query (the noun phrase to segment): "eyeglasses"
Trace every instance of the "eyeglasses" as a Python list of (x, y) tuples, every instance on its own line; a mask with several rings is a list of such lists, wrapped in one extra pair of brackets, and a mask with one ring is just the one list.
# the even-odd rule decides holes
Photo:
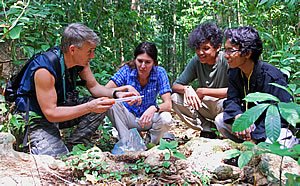
[(236, 49), (226, 49), (224, 50), (225, 54), (230, 55), (234, 54), (233, 53), (241, 51), (242, 50)]

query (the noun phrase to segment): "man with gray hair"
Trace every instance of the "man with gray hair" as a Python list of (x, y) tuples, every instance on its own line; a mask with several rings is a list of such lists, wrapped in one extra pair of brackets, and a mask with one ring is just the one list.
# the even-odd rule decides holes
[[(32, 154), (44, 154), (54, 156), (58, 156), (63, 155), (69, 152), (68, 147), (81, 143), (88, 144), (91, 136), (96, 130), (103, 119), (107, 110), (115, 103), (114, 99), (109, 99), (106, 97), (113, 97), (113, 98), (130, 96), (135, 94), (130, 92), (119, 92), (114, 89), (105, 87), (99, 84), (94, 77), (90, 68), (90, 60), (95, 57), (95, 50), (98, 43), (99, 39), (96, 33), (85, 25), (78, 23), (72, 23), (66, 27), (63, 33), (61, 41), (61, 46), (50, 50), (55, 54), (55, 60), (50, 59), (49, 55), (37, 55), (30, 63), (24, 74), (17, 93), (22, 96), (17, 97), (16, 102), (16, 108), (17, 112), (33, 111), (39, 116), (30, 120), (30, 124), (26, 129), (26, 134), (24, 139), (29, 145)], [(79, 77), (93, 97), (87, 97), (79, 98), (76, 88), (76, 80)], [(59, 129), (71, 127), (77, 125), (76, 129), (66, 141), (68, 145), (65, 145), (61, 137)]]

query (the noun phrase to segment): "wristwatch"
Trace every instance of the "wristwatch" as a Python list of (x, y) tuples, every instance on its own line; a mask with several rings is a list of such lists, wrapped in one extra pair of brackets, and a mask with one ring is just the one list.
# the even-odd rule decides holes
[(156, 105), (155, 108), (156, 106), (156, 112), (160, 113), (158, 112), (160, 112), (160, 108)]
[(116, 99), (118, 98), (116, 95), (117, 92), (120, 92), (120, 90), (114, 90), (112, 96), (115, 100)]

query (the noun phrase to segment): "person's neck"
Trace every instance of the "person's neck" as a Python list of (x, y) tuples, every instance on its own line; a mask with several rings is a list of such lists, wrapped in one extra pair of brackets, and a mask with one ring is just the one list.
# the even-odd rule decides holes
[(67, 69), (71, 68), (75, 66), (73, 62), (71, 61), (73, 61), (72, 56), (67, 54), (68, 53), (63, 53), (64, 57), (64, 62)]
[(144, 87), (148, 82), (149, 76), (144, 78), (138, 77), (138, 80), (141, 86)]
[(247, 78), (250, 78), (248, 77), (252, 74), (254, 67), (254, 62), (252, 60), (248, 60), (241, 66), (240, 67), (240, 68)]

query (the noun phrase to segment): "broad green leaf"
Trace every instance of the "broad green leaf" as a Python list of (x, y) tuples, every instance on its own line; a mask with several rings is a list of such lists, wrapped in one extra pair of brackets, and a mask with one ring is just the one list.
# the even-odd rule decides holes
[(244, 99), (245, 101), (250, 102), (258, 102), (269, 101), (273, 101), (280, 102), (280, 100), (276, 97), (270, 94), (266, 93), (257, 92), (255, 93), (251, 93), (247, 95)]
[(252, 142), (248, 141), (244, 141), (243, 144), (246, 148), (247, 147), (248, 150), (253, 149), (255, 146), (256, 145)]
[(238, 150), (236, 149), (230, 149), (232, 150), (228, 150), (224, 152), (225, 154), (225, 159), (230, 159), (238, 156), (242, 153)]
[[(277, 87), (282, 89), (286, 91), (291, 95), (293, 96), (293, 94), (290, 89), (284, 86), (280, 85), (276, 83), (269, 83), (269, 84)], [(280, 101), (279, 100), (279, 102), (280, 102)]]
[(167, 141), (161, 138), (160, 140), (160, 144), (158, 148), (159, 150), (170, 149), (176, 149), (178, 146), (178, 142), (176, 141), (167, 142)]
[(281, 60), (274, 58), (276, 59), (272, 59), (268, 61), (271, 63), (279, 63), (280, 61)]
[(171, 163), (169, 161), (165, 161), (162, 163), (163, 167), (168, 168), (170, 167)]
[(280, 144), (278, 143), (280, 142), (276, 142), (272, 144), (271, 144), (268, 146), (267, 146), (271, 153), (281, 156), (288, 156), (294, 158), (299, 158), (300, 154), (299, 149), (300, 148), (300, 144), (298, 144), (291, 148), (285, 148)]
[(50, 48), (50, 45), (42, 45), (41, 47), (43, 51), (45, 51)]
[(299, 186), (300, 184), (300, 176), (296, 174), (287, 173), (283, 174), (285, 175), (286, 178), (287, 176), (287, 180), (285, 185), (288, 186)]
[(21, 22), (26, 23), (30, 21), (30, 18), (26, 17), (22, 17), (18, 20)]
[(285, 66), (280, 69), (284, 69), (288, 71), (291, 71), (293, 69), (289, 66)]
[(300, 156), (300, 144), (296, 144), (298, 145), (293, 146), (293, 148)]
[(173, 156), (179, 159), (186, 159), (185, 155), (177, 151), (174, 151), (173, 154)]
[(271, 58), (281, 58), (283, 56), (280, 54), (275, 54), (270, 57)]
[(242, 114), (239, 118), (235, 120), (232, 126), (232, 131), (235, 132), (239, 132), (244, 130), (250, 127), (250, 125), (254, 123), (258, 118), (270, 104), (260, 104), (251, 108)]
[(261, 0), (258, 5), (262, 5), (268, 2), (268, 0)]
[(296, 51), (300, 51), (300, 46), (296, 46), (298, 45), (294, 46), (293, 45), (292, 50)]
[(164, 154), (164, 158), (166, 161), (170, 160), (170, 158), (171, 156), (169, 152), (168, 152)]
[(300, 88), (297, 88), (295, 92), (293, 93), (297, 94), (300, 94)]
[(297, 87), (297, 85), (295, 84), (288, 84), (288, 88), (289, 90), (290, 88), (291, 92), (295, 92), (295, 91)]
[(289, 79), (290, 77), (290, 72), (288, 70), (284, 69), (280, 69), (282, 73), (286, 74)]
[(9, 33), (10, 38), (12, 39), (16, 39), (20, 38), (20, 35), (22, 28), (21, 26), (15, 26)]
[(299, 120), (300, 110), (300, 105), (297, 104), (292, 102), (289, 103), (281, 102), (278, 104), (279, 112), (280, 110), (280, 115), (289, 123), (293, 126), (295, 127), (298, 120)]
[(248, 164), (252, 157), (254, 155), (252, 151), (247, 151), (243, 152), (240, 156), (238, 160), (238, 164), (239, 168), (243, 168), (244, 166)]
[(271, 142), (275, 142), (279, 137), (281, 128), (281, 122), (279, 112), (276, 106), (272, 105), (270, 105), (267, 110), (266, 114), (265, 123), (266, 136), (270, 139)]

